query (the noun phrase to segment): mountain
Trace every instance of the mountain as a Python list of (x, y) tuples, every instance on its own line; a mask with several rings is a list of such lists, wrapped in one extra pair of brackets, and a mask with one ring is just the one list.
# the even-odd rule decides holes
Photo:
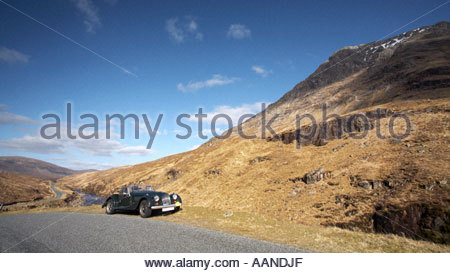
[(0, 171), (0, 204), (5, 204), (5, 205), (23, 202), (33, 201), (42, 199), (53, 195), (53, 191), (51, 190), (50, 185), (51, 181), (28, 176)]
[[(447, 53), (448, 43), (446, 37), (449, 31), (449, 22), (441, 22), (433, 26), (423, 27), (412, 30), (391, 38), (366, 44), (345, 47), (332, 54), (327, 61), (320, 65), (318, 69), (305, 80), (298, 84), (290, 91), (285, 94), (273, 107), (305, 96), (307, 93), (343, 80), (348, 77), (366, 69), (366, 75), (361, 78), (363, 87), (374, 90), (378, 85), (397, 84), (407, 84), (413, 90), (427, 85), (430, 81), (429, 77), (434, 74), (448, 74), (448, 57)], [(441, 69), (437, 71), (431, 70), (428, 58), (431, 58), (441, 63), (433, 65), (434, 69)], [(445, 80), (438, 84), (449, 84)], [(386, 98), (391, 101), (392, 96)], [(436, 49), (440, 50), (438, 52), (432, 51)], [(423, 73), (410, 73), (419, 71)], [(372, 103), (381, 103), (382, 101)], [(420, 65), (422, 67), (414, 67)]]
[(95, 170), (73, 170), (56, 165), (43, 161), (35, 159), (23, 157), (15, 156), (4, 156), (0, 158), (0, 171), (5, 171), (11, 173), (21, 174), (43, 179), (55, 179), (60, 178), (64, 176), (82, 173)]
[[(58, 181), (68, 188), (77, 188), (105, 196), (129, 184), (151, 184), (157, 189), (181, 194), (185, 204), (234, 211), (245, 211), (309, 225), (333, 226), (369, 232), (384, 232), (442, 243), (450, 243), (450, 189), (447, 181), (450, 175), (449, 131), (450, 117), (450, 22), (441, 22), (435, 25), (418, 28), (385, 40), (341, 49), (332, 54), (313, 74), (297, 85), (264, 111), (242, 124), (245, 135), (256, 134), (256, 139), (245, 139), (239, 136), (237, 128), (233, 128), (231, 137), (225, 139), (213, 138), (195, 150), (136, 165), (65, 177)], [(271, 126), (275, 133), (262, 137), (261, 126), (263, 119), (267, 122), (275, 118)], [(307, 113), (317, 121), (316, 125), (306, 119), (296, 129), (296, 116)], [(410, 134), (401, 139), (394, 136), (409, 130)], [(326, 116), (336, 115), (322, 120), (324, 103), (327, 108)], [(309, 132), (310, 138), (299, 138), (301, 132)]]

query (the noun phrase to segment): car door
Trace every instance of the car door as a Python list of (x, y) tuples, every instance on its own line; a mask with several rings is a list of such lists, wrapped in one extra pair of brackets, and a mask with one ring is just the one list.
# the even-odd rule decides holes
[(124, 187), (119, 194), (119, 207), (123, 209), (127, 209), (130, 206), (131, 202), (131, 198), (129, 190), (127, 187)]

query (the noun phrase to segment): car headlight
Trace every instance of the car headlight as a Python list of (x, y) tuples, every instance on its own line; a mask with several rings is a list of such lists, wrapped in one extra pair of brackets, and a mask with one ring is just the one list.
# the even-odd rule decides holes
[(160, 196), (155, 195), (154, 197), (154, 201), (157, 202), (158, 202), (160, 198), (158, 197)]
[(177, 200), (178, 197), (177, 194), (173, 194), (172, 196), (174, 200)]

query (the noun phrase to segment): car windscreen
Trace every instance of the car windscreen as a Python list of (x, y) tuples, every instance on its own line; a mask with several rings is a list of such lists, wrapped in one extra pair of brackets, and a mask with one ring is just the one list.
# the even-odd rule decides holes
[(152, 186), (148, 185), (136, 185), (132, 187), (132, 191), (153, 191), (153, 190)]

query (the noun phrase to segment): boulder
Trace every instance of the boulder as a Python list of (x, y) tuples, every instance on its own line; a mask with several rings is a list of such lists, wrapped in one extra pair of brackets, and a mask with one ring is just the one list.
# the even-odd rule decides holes
[(303, 179), (301, 180), (307, 184), (313, 184), (317, 182), (322, 180), (322, 179), (331, 177), (331, 172), (325, 172), (323, 167), (319, 168), (319, 169), (311, 171), (304, 175)]
[(362, 180), (357, 183), (358, 186), (363, 188), (366, 189), (372, 189), (372, 186), (370, 182), (366, 180)]
[(266, 156), (262, 156), (260, 157), (256, 157), (248, 162), (250, 163), (248, 164), (252, 164), (261, 162), (265, 161), (270, 160), (270, 158)]
[(172, 180), (176, 180), (183, 172), (184, 171), (180, 170), (171, 169), (166, 173), (167, 179)]

